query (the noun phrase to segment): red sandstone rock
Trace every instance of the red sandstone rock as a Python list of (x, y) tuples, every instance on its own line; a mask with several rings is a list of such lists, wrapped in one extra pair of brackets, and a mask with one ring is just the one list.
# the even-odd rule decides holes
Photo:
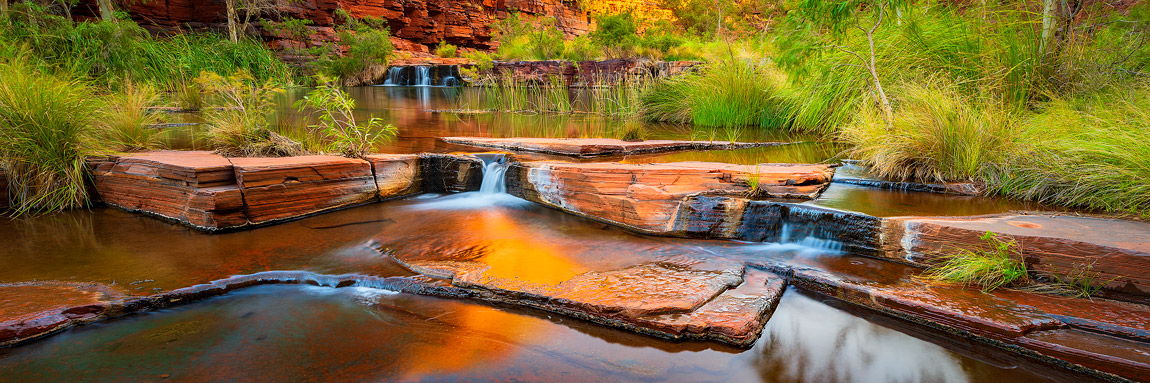
[(1036, 332), (1015, 340), (1022, 346), (1052, 357), (1073, 363), (1135, 380), (1140, 380), (1150, 375), (1150, 353), (1145, 343), (1141, 343), (1088, 332), (1069, 329), (1071, 330), (1055, 330)]
[(494, 138), (472, 137), (442, 137), (443, 141), (454, 144), (510, 150), (584, 157), (611, 155), (624, 155), (683, 150), (703, 150), (736, 149), (787, 144), (774, 142), (752, 143), (734, 143), (699, 141), (652, 140), (633, 142), (602, 138), (577, 138), (573, 139), (557, 138)]
[(370, 162), (376, 183), (379, 197), (385, 199), (420, 193), (421, 182), (420, 175), (420, 159), (418, 155), (380, 155), (368, 155), (366, 159)]
[(767, 164), (753, 166), (718, 163), (687, 162), (659, 164), (530, 162), (514, 164), (508, 171), (508, 190), (513, 195), (572, 213), (650, 233), (670, 235), (682, 235), (676, 229), (680, 211), (690, 198), (698, 195), (742, 196), (748, 193), (747, 180), (757, 173), (760, 190), (771, 197), (812, 199), (828, 185), (834, 169), (827, 165)]
[(1098, 282), (1105, 282), (1106, 289), (1129, 295), (1144, 304), (1150, 296), (1150, 223), (1085, 217), (1038, 215), (1001, 215), (986, 217), (958, 218), (909, 218), (889, 219), (888, 230), (896, 240), (888, 241), (887, 256), (923, 264), (932, 263), (936, 257), (964, 249), (986, 248), (981, 236), (987, 232), (998, 233), (1000, 240), (1017, 242), (1017, 253), (1031, 270), (1063, 275), (1089, 267), (1089, 272), (1096, 273)]
[[(312, 30), (331, 29), (335, 21), (334, 12), (341, 8), (355, 18), (374, 17), (385, 19), (394, 37), (401, 40), (397, 47), (403, 50), (428, 51), (427, 47), (433, 46), (442, 41), (464, 47), (483, 49), (493, 49), (491, 25), (514, 11), (527, 15), (556, 16), (559, 29), (569, 36), (585, 34), (589, 27), (589, 18), (575, 4), (565, 0), (387, 0), (378, 1), (346, 0), (332, 1), (302, 0), (295, 2), (281, 2), (276, 11), (280, 16), (312, 20)], [(126, 7), (133, 19), (154, 30), (172, 31), (190, 28), (222, 30), (226, 28), (226, 10), (223, 2), (207, 2), (187, 0), (170, 0), (161, 2), (133, 2)], [(94, 0), (85, 0), (75, 9), (78, 16), (93, 16), (85, 13), (97, 9)], [(318, 40), (307, 43), (312, 46), (336, 41), (334, 34), (312, 34)]]
[(538, 61), (496, 62), (492, 70), (492, 75), (499, 76), (509, 75), (520, 81), (544, 84), (549, 83), (553, 77), (562, 77), (570, 86), (587, 87), (608, 84), (637, 77), (652, 77), (677, 75), (691, 70), (701, 63), (684, 61), (670, 62), (660, 62), (641, 59), (628, 58), (602, 61), (587, 61), (575, 63), (567, 61)]
[(773, 310), (785, 288), (785, 279), (773, 273), (759, 270), (746, 270), (739, 262), (673, 257), (614, 270), (582, 273), (561, 281), (538, 282), (530, 275), (505, 276), (480, 259), (473, 261), (439, 260), (396, 260), (413, 271), (428, 276), (447, 279), (455, 286), (495, 294), (486, 299), (541, 308), (607, 324), (675, 339), (711, 339), (748, 348), (757, 339), (769, 313)]
[(107, 311), (109, 303), (122, 297), (121, 293), (103, 285), (90, 283), (48, 282), (33, 282), (29, 283), (0, 284), (0, 346), (5, 346), (41, 337), (79, 323), (88, 322), (99, 318)]
[(93, 170), (94, 183), (101, 199), (106, 203), (129, 210), (146, 212), (186, 223), (199, 228), (213, 229), (244, 225), (247, 221), (242, 211), (244, 204), (240, 190), (233, 185), (235, 181), (231, 164), (224, 158), (209, 152), (154, 152), (129, 155), (97, 163)]
[(331, 209), (361, 204), (373, 200), (379, 195), (370, 164), (366, 161), (333, 156), (302, 156), (278, 158), (233, 158), (236, 177), (245, 201), (245, 212), (250, 222), (258, 224), (278, 220), (297, 217)]

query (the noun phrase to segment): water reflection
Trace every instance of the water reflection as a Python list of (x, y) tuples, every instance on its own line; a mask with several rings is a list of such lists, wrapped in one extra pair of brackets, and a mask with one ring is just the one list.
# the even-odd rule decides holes
[(744, 351), (694, 342), (674, 343), (537, 312), (500, 309), (482, 305), (357, 288), (338, 289), (300, 286), (260, 286), (186, 306), (79, 327), (43, 341), (16, 348), (0, 350), (0, 369), (4, 376), (30, 381), (147, 381), (165, 379), (184, 382), (233, 381), (360, 381), (719, 382), (1035, 382), (1047, 380), (1024, 369), (1000, 369), (855, 317), (798, 294), (786, 294), (764, 336), (752, 350)]
[(811, 382), (966, 382), (971, 380), (958, 356), (940, 347), (848, 314), (799, 294), (787, 294), (768, 323), (755, 350), (758, 365), (764, 381)]

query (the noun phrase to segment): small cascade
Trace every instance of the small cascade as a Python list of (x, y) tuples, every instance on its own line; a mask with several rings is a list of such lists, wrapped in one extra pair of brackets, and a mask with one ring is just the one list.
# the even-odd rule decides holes
[(455, 76), (451, 75), (446, 75), (448, 76), (443, 77), (439, 85), (446, 87), (454, 87), (458, 86), (458, 80)]
[(430, 75), (430, 67), (426, 66), (416, 66), (417, 75), (416, 80), (417, 82), (412, 85), (421, 86), (432, 86), (432, 81)]
[(387, 77), (385, 81), (382, 85), (385, 86), (396, 86), (402, 84), (402, 75), (403, 67), (390, 67), (387, 73)]
[(826, 238), (833, 233), (828, 233), (820, 228), (808, 228), (804, 230), (800, 237), (796, 236), (795, 224), (784, 221), (780, 229), (778, 244), (792, 244), (814, 249), (838, 252), (843, 251), (843, 246), (842, 242), (835, 240)]
[(505, 176), (508, 166), (505, 155), (501, 154), (480, 154), (476, 156), (481, 158), (485, 164), (482, 183), (479, 192), (481, 194), (506, 194), (506, 187)]

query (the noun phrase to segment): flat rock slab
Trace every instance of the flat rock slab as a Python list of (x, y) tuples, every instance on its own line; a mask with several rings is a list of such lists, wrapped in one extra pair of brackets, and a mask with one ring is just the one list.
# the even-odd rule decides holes
[(370, 155), (365, 160), (333, 156), (308, 156), (273, 158), (226, 158), (211, 152), (195, 151), (161, 151), (93, 159), (89, 161), (97, 193), (104, 202), (128, 210), (161, 216), (207, 231), (248, 227), (303, 217), (308, 215), (384, 199), (406, 196), (426, 191), (453, 192), (479, 189), (483, 160), (469, 156)]
[(123, 297), (121, 293), (109, 287), (92, 283), (47, 282), (33, 283), (0, 284), (0, 347), (38, 338), (77, 324), (98, 319), (108, 310), (111, 303)]
[(759, 270), (749, 270), (744, 278), (744, 266), (737, 262), (677, 256), (614, 270), (582, 273), (556, 283), (539, 283), (516, 277), (495, 275), (489, 265), (474, 261), (397, 260), (415, 272), (432, 277), (448, 279), (453, 286), (496, 294), (492, 300), (540, 308), (614, 326), (674, 339), (708, 339), (748, 347), (754, 342), (765, 323), (765, 318), (775, 306), (785, 287), (785, 279), (775, 274)]
[(677, 221), (680, 217), (680, 210), (688, 207), (691, 198), (699, 196), (746, 196), (750, 190), (747, 182), (756, 182), (760, 191), (770, 197), (812, 199), (824, 190), (834, 173), (833, 166), (813, 164), (780, 164), (738, 165), (722, 163), (688, 162), (657, 164), (591, 163), (543, 162), (513, 163), (507, 174), (508, 192), (521, 198), (579, 215), (653, 234), (675, 235), (678, 229), (689, 226)]
[(1011, 349), (1018, 346), (1051, 358), (1134, 379), (1141, 379), (1150, 369), (1150, 341), (1147, 337), (1148, 308), (1142, 305), (1096, 298), (1092, 300), (1062, 297), (1014, 290), (1000, 290), (989, 293), (956, 285), (927, 284), (909, 277), (879, 283), (850, 269), (838, 269), (834, 272), (803, 267), (798, 268), (782, 265), (763, 265), (781, 273), (790, 273), (790, 282), (801, 288), (897, 316), (928, 327), (996, 341), (992, 343)]
[(1140, 303), (1150, 303), (1150, 223), (1120, 220), (1073, 216), (1039, 215), (1001, 215), (985, 217), (961, 218), (902, 218), (889, 220), (896, 230), (902, 232), (897, 243), (890, 241), (894, 251), (888, 250), (888, 256), (929, 265), (940, 256), (952, 254), (960, 249), (985, 249), (987, 244), (980, 238), (987, 232), (995, 233), (1002, 241), (1014, 241), (1017, 245), (1016, 252), (1029, 269), (1059, 275), (1085, 271), (1096, 275), (1096, 281), (1103, 284), (1107, 290), (1127, 296)]
[(783, 142), (763, 142), (757, 143), (735, 142), (652, 140), (632, 142), (614, 139), (598, 138), (496, 138), (471, 137), (442, 137), (443, 141), (454, 144), (518, 151), (525, 151), (568, 156), (587, 157), (614, 155), (625, 155), (684, 150), (718, 150), (737, 149), (790, 144)]

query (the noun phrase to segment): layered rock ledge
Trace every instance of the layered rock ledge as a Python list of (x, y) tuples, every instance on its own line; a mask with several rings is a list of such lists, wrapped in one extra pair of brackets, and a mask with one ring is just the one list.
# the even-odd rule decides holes
[[(507, 192), (521, 198), (582, 216), (652, 234), (689, 236), (695, 218), (690, 212), (699, 200), (715, 197), (742, 197), (752, 192), (751, 184), (757, 184), (757, 193), (775, 198), (814, 199), (825, 189), (834, 173), (833, 167), (827, 165), (767, 164), (748, 166), (719, 163), (689, 162), (658, 164), (589, 163), (542, 162), (512, 163), (507, 172)], [(712, 212), (720, 222), (731, 213), (727, 212)]]
[(453, 144), (516, 151), (522, 151), (578, 157), (590, 157), (614, 155), (626, 155), (684, 150), (726, 150), (792, 144), (787, 142), (760, 142), (754, 143), (734, 142), (651, 140), (632, 142), (614, 139), (596, 138), (497, 138), (471, 137), (442, 137), (443, 141)]
[(482, 176), (482, 159), (465, 156), (435, 155), (371, 155), (365, 160), (331, 156), (313, 156), (274, 158), (225, 158), (210, 152), (187, 152), (161, 151), (113, 157), (91, 161), (95, 190), (101, 200), (109, 205), (171, 219), (201, 230), (212, 231), (267, 224), (360, 204), (426, 192), (452, 192), (478, 189)]

